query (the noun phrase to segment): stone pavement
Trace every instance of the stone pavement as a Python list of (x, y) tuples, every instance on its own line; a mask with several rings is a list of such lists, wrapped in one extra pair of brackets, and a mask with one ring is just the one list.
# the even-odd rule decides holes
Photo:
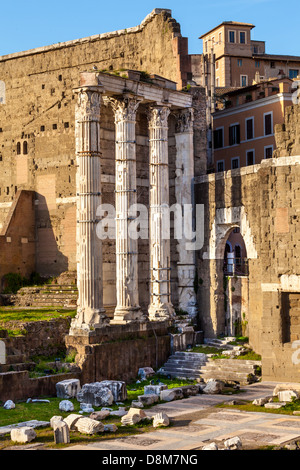
[(270, 413), (256, 412), (246, 412), (238, 410), (219, 408), (213, 408), (217, 404), (235, 399), (246, 400), (251, 400), (272, 394), (277, 382), (264, 382), (242, 387), (246, 391), (238, 395), (199, 395), (182, 400), (178, 400), (158, 405), (145, 411), (150, 416), (163, 410), (170, 417), (173, 424), (171, 427), (158, 429), (152, 432), (120, 438), (116, 438), (87, 445), (76, 445), (67, 447), (63, 450), (91, 450), (116, 451), (141, 450), (152, 451), (193, 450), (200, 449), (209, 442), (214, 441), (222, 448), (222, 441), (238, 435), (242, 441), (244, 448), (256, 448), (260, 446), (275, 445), (280, 445), (291, 440), (300, 439), (300, 416), (294, 416)]

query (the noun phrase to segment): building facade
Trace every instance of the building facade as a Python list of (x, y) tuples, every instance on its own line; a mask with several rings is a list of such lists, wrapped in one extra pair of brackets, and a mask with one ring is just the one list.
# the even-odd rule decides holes
[(204, 86), (211, 81), (211, 62), (213, 62), (215, 73), (215, 87), (240, 87), (252, 85), (253, 81), (258, 74), (263, 79), (276, 78), (280, 75), (284, 75), (289, 78), (296, 79), (300, 72), (300, 56), (280, 55), (266, 53), (265, 41), (251, 40), (251, 32), (255, 26), (253, 24), (230, 21), (225, 21), (208, 32), (200, 36), (203, 42), (203, 53), (198, 55), (191, 55), (193, 77), (197, 84)]
[(285, 120), (285, 109), (292, 104), (293, 81), (289, 79), (278, 79), (260, 82), (250, 87), (245, 87), (223, 94), (220, 106), (213, 115), (213, 151), (214, 171), (220, 172), (260, 163), (263, 159), (271, 158), (276, 148), (275, 135), (274, 129), (276, 124), (283, 124)]

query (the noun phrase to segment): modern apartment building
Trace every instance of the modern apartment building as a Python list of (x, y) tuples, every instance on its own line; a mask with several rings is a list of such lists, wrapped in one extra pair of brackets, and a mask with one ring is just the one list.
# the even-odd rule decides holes
[(223, 109), (218, 109), (212, 114), (213, 126), (213, 168), (215, 172), (225, 171), (260, 163), (265, 158), (271, 158), (275, 149), (274, 125), (284, 123), (285, 108), (292, 105), (293, 80), (286, 78), (280, 79), (263, 81), (250, 86), (227, 92), (221, 97), (223, 101)]
[(191, 55), (191, 61), (193, 77), (194, 81), (198, 84), (204, 86), (210, 83), (211, 65), (211, 60), (213, 60), (215, 72), (215, 87), (233, 87), (250, 86), (257, 75), (264, 79), (275, 78), (279, 75), (284, 75), (292, 79), (296, 79), (300, 72), (300, 56), (266, 54), (265, 41), (258, 41), (250, 39), (252, 30), (255, 26), (253, 24), (230, 21), (225, 21), (201, 36), (203, 43), (203, 54)]

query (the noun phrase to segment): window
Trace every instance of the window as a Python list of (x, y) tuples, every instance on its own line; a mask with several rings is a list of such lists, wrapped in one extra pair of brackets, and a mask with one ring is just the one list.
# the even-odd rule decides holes
[(253, 118), (246, 119), (246, 140), (250, 140), (254, 138), (254, 118), (252, 117)]
[(43, 124), (40, 128), (40, 131), (43, 132), (45, 131), (45, 127)]
[(266, 159), (271, 158), (272, 158), (273, 152), (273, 146), (269, 146), (264, 148), (265, 157)]
[(235, 169), (239, 168), (239, 157), (234, 157), (236, 158), (232, 158), (231, 161), (231, 169)]
[(17, 155), (20, 155), (21, 153), (21, 144), (19, 141), (17, 144)]
[(27, 155), (28, 151), (27, 141), (24, 141), (23, 144), (23, 154), (26, 155)]
[(64, 128), (69, 128), (69, 122), (65, 122), (64, 124)]
[(218, 161), (217, 164), (217, 172), (223, 172), (225, 168), (224, 167), (224, 161), (222, 160), (223, 161)]
[(297, 76), (299, 75), (299, 69), (289, 69), (289, 77), (290, 79), (294, 79), (298, 77)]
[(244, 32), (240, 32), (240, 42), (241, 44), (245, 44), (246, 40), (246, 33)]
[(258, 68), (260, 67), (260, 61), (256, 60), (255, 63), (255, 67)]
[(241, 75), (240, 77), (241, 87), (243, 87), (247, 86), (247, 77), (248, 79), (247, 75)]
[(222, 34), (220, 31), (219, 36), (219, 44), (221, 44), (222, 40)]
[(214, 147), (215, 149), (222, 148), (223, 146), (223, 128), (219, 128), (219, 129), (214, 130)]
[(229, 42), (231, 43), (235, 43), (235, 31), (229, 31)]
[(264, 135), (272, 135), (273, 133), (272, 117), (272, 113), (266, 113), (268, 114), (264, 114)]
[(52, 126), (53, 130), (56, 130), (57, 129), (57, 125), (55, 122)]
[(270, 63), (270, 67), (273, 68), (275, 68), (275, 61), (271, 61)]
[(234, 124), (229, 127), (229, 145), (233, 145), (241, 143), (240, 142), (240, 125), (238, 124)]
[(219, 61), (216, 61), (215, 66), (217, 71), (219, 68)]
[(208, 50), (208, 41), (205, 41), (205, 51), (207, 54)]
[(217, 77), (216, 80), (216, 87), (217, 87), (221, 86), (219, 84), (219, 77)]
[(253, 53), (256, 54), (258, 53), (258, 48), (259, 47), (255, 46), (253, 48)]
[(255, 160), (254, 155), (254, 150), (250, 150), (246, 152), (246, 165), (249, 166), (254, 165)]
[(239, 67), (243, 66), (242, 65), (242, 59), (238, 59), (237, 62)]

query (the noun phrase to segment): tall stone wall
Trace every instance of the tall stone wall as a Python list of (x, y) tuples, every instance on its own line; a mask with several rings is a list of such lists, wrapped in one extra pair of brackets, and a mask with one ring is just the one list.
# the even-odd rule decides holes
[[(187, 83), (190, 65), (187, 50), (187, 39), (181, 36), (180, 26), (171, 16), (171, 10), (156, 9), (137, 27), (76, 40), (0, 57), (0, 78), (5, 96), (0, 105), (0, 228), (4, 226), (9, 211), (12, 206), (16, 191), (23, 189), (36, 191), (36, 271), (43, 275), (57, 275), (64, 271), (76, 269), (76, 184), (75, 139), (74, 135), (75, 119), (75, 96), (72, 90), (79, 85), (80, 72), (96, 68), (111, 74), (118, 73), (125, 76), (124, 69), (136, 69), (163, 76), (176, 82), (179, 90)], [(103, 203), (111, 202), (114, 191), (114, 150), (115, 131), (113, 111), (103, 107), (101, 114), (102, 179)], [(140, 189), (138, 202), (147, 204), (149, 200), (148, 177), (148, 135), (147, 120), (143, 112), (139, 111), (137, 117), (137, 183)], [(115, 244), (112, 240), (104, 242), (104, 261), (105, 303), (114, 303), (114, 290), (115, 268), (111, 262), (115, 255)], [(199, 130), (195, 140), (198, 151), (196, 168), (200, 171), (205, 171), (205, 155), (201, 153), (205, 146), (205, 130), (201, 115), (196, 120)], [(170, 117), (169, 145), (170, 163), (170, 198), (174, 194), (175, 158), (174, 118)], [(140, 281), (143, 285), (149, 272), (146, 244), (141, 240), (139, 247), (141, 270)], [(204, 96), (199, 88), (195, 100), (205, 109)]]
[(263, 362), (263, 378), (270, 379), (296, 381), (300, 380), (299, 370), (295, 361), (295, 341), (300, 340), (299, 321), (299, 300), (297, 295), (300, 291), (299, 253), (300, 169), (300, 157), (284, 157), (262, 161), (261, 165), (196, 178), (196, 202), (205, 206), (204, 245), (198, 254), (198, 298), (200, 314), (200, 321), (206, 337), (225, 333), (224, 261), (224, 252), (226, 240), (233, 229), (238, 226), (245, 242), (249, 266), (248, 289), (249, 293), (247, 323), (250, 344), (256, 352), (262, 354)]
[(300, 155), (300, 104), (296, 104), (286, 108), (285, 111), (285, 123), (275, 125), (275, 133), (276, 149), (274, 153), (275, 157), (289, 156), (293, 156)]

